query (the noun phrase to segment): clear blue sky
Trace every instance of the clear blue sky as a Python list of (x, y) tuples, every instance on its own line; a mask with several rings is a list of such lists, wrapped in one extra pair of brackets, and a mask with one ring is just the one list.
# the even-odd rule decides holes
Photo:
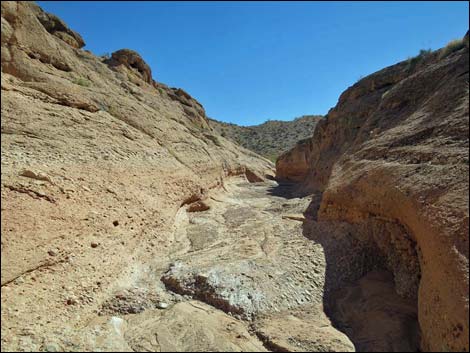
[(202, 103), (208, 115), (219, 120), (246, 125), (258, 124), (268, 119), (288, 120), (305, 114), (324, 114), (335, 105), (340, 94), (361, 77), (417, 54), (420, 49), (438, 49), (452, 39), (463, 37), (468, 29), (469, 2), (146, 2), (56, 2), (38, 1), (44, 9), (59, 16), (73, 29), (79, 32), (87, 43), (86, 48), (98, 55), (124, 48), (134, 49), (140, 53), (152, 69), (155, 80), (176, 87), (181, 87)]

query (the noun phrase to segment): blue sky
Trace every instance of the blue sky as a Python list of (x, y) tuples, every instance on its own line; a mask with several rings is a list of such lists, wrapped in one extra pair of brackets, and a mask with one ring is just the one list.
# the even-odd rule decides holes
[(420, 49), (438, 49), (452, 39), (463, 37), (468, 29), (469, 2), (146, 2), (112, 2), (38, 1), (39, 5), (62, 18), (70, 27), (80, 33), (87, 44), (85, 48), (98, 55), (124, 48), (129, 48), (138, 51), (150, 66), (155, 80), (173, 87), (181, 87), (204, 105), (208, 116), (220, 120), (245, 125), (259, 124), (267, 120), (290, 120), (298, 116), (309, 114), (324, 114), (337, 103), (339, 95), (361, 77), (417, 54)]

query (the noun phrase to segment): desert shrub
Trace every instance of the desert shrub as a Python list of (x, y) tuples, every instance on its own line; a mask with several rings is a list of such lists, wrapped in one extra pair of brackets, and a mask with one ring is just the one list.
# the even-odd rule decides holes
[(73, 80), (73, 83), (81, 86), (88, 87), (92, 84), (91, 83), (90, 81), (83, 78), (78, 78)]
[(411, 57), (407, 59), (407, 65), (406, 69), (409, 71), (411, 71), (415, 68), (417, 64), (432, 53), (432, 50), (430, 49), (421, 49), (418, 55)]
[(420, 57), (424, 57), (432, 53), (432, 50), (430, 49), (421, 49), (418, 55)]
[(123, 115), (119, 109), (115, 106), (111, 105), (107, 105), (106, 107), (105, 105), (104, 111), (105, 111), (109, 114), (116, 118), (121, 119), (123, 118)]
[(270, 153), (266, 155), (267, 160), (268, 159), (274, 163), (275, 163), (279, 155), (279, 153)]
[(466, 45), (468, 48), (468, 38), (464, 38), (462, 39), (456, 39), (449, 42), (441, 51), (439, 55), (440, 59), (444, 58), (452, 53), (461, 49), (465, 47)]

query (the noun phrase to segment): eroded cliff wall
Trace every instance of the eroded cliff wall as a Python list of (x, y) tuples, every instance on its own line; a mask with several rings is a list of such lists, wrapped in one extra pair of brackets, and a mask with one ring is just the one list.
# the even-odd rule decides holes
[(424, 52), (419, 56), (386, 68), (359, 81), (342, 94), (338, 103), (317, 126), (312, 138), (299, 144), (277, 160), (277, 179), (300, 182), (299, 193), (323, 193), (317, 216), (319, 220), (340, 220), (359, 225), (363, 235), (378, 245), (387, 264), (394, 273), (397, 291), (404, 296), (417, 296), (419, 318), (422, 334), (422, 348), (426, 350), (469, 350), (468, 292), (469, 220), (468, 201), (469, 157), (468, 152), (469, 114), (468, 35), (458, 44), (430, 53)]
[(139, 54), (131, 50), (120, 50), (108, 58), (99, 58), (83, 48), (84, 40), (56, 17), (45, 13), (35, 3), (6, 1), (1, 4), (1, 122), (2, 272), (2, 347), (21, 350), (21, 334), (17, 331), (26, 328), (37, 334), (63, 330), (65, 322), (72, 323), (92, 312), (101, 296), (121, 280), (135, 277), (135, 265), (164, 254), (172, 228), (175, 214), (180, 206), (206, 197), (212, 188), (222, 187), (225, 179), (232, 175), (248, 175), (249, 179), (262, 179), (273, 170), (270, 162), (226, 140), (209, 128), (203, 106), (182, 89), (170, 88), (153, 80), (151, 70)]

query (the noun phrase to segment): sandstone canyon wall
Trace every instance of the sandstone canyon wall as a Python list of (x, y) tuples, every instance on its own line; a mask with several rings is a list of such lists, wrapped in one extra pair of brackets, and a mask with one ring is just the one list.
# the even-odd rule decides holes
[(394, 273), (396, 288), (401, 295), (418, 298), (418, 313), (422, 336), (421, 348), (425, 350), (439, 350), (468, 351), (469, 347), (469, 291), (469, 210), (468, 206), (469, 156), (468, 145), (469, 121), (469, 59), (468, 33), (457, 48), (448, 47), (431, 53), (424, 52), (419, 56), (386, 68), (359, 81), (342, 94), (337, 104), (317, 126), (311, 139), (302, 142), (278, 158), (276, 165), (278, 180), (299, 182), (299, 193), (322, 195), (316, 217), (320, 220), (339, 220), (358, 225), (362, 230), (360, 237), (367, 238), (379, 248), (389, 269)]
[[(212, 188), (223, 187), (224, 180), (233, 175), (247, 175), (248, 180), (261, 180), (273, 171), (271, 163), (223, 138), (210, 128), (202, 105), (181, 89), (170, 88), (153, 80), (151, 70), (138, 53), (128, 49), (117, 51), (109, 58), (98, 57), (83, 48), (84, 40), (55, 16), (45, 13), (35, 3), (6, 1), (1, 4), (1, 175), (2, 343), (11, 349), (21, 349), (21, 334), (17, 332), (25, 327), (36, 332), (62, 330), (64, 322), (77, 320), (77, 302), (97, 301), (116, 282), (133, 276), (133, 264), (158, 256), (168, 244), (167, 233), (171, 231), (175, 213), (181, 205), (204, 199)], [(90, 305), (79, 312), (82, 317), (92, 310)], [(25, 285), (9, 286), (20, 281)]]
[[(272, 176), (272, 163), (226, 139), (212, 129), (202, 105), (181, 88), (171, 88), (153, 79), (152, 69), (137, 52), (126, 48), (100, 58), (84, 49), (85, 40), (54, 15), (43, 12), (35, 3), (7, 1), (1, 4), (1, 115), (1, 160), (2, 350), (138, 350), (203, 349), (258, 351), (266, 349), (289, 350), (353, 350), (348, 338), (331, 326), (321, 307), (331, 260), (361, 256), (355, 241), (335, 242), (350, 236), (371, 244), (392, 274), (399, 295), (417, 300), (423, 350), (468, 350), (468, 46), (448, 53), (439, 51), (389, 67), (360, 81), (343, 93), (337, 106), (317, 126), (313, 138), (304, 140), (277, 160), (277, 178), (298, 183), (297, 193), (316, 194), (309, 210), (315, 215), (317, 235), (342, 255), (328, 260), (326, 248), (302, 235), (306, 223), (300, 212), (310, 200), (276, 196), (284, 186), (249, 184)], [(258, 299), (265, 307), (280, 306), (276, 312), (262, 309), (262, 321), (247, 322), (218, 310), (232, 294), (248, 294), (234, 306), (251, 308)], [(176, 283), (183, 294), (197, 292), (199, 296), (185, 297), (170, 307), (153, 298), (162, 293), (161, 272), (168, 283)], [(245, 178), (245, 189), (229, 182), (233, 176)], [(146, 310), (149, 302), (167, 310)], [(110, 328), (105, 335), (96, 328), (102, 324)], [(384, 339), (401, 342), (400, 336)], [(264, 295), (251, 298), (256, 291)]]

